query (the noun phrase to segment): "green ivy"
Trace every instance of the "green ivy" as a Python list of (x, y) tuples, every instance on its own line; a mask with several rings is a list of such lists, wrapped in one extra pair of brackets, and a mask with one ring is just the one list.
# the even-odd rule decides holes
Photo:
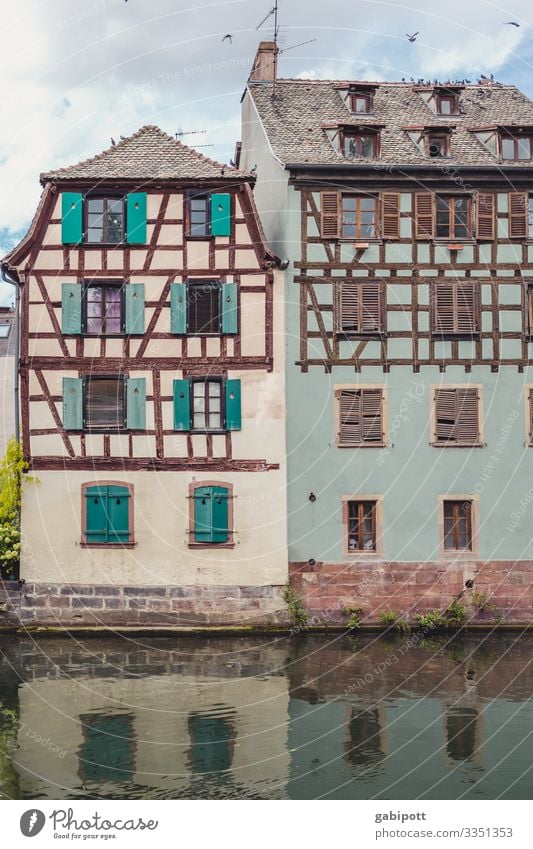
[(24, 475), (28, 468), (28, 464), (24, 459), (21, 444), (15, 437), (11, 437), (7, 444), (5, 455), (0, 462), (0, 577), (7, 579), (17, 574), (20, 558), (21, 539), (20, 532), (20, 511), (23, 480), (27, 482), (36, 482), (35, 478)]

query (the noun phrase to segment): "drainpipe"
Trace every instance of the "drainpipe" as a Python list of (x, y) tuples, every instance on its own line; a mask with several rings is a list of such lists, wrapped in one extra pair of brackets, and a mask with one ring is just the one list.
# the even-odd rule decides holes
[(1, 277), (3, 281), (15, 287), (15, 318), (14, 322), (15, 336), (15, 355), (14, 392), (15, 434), (17, 440), (20, 440), (20, 423), (19, 400), (19, 364), (20, 342), (20, 329), (19, 325), (20, 319), (20, 282), (16, 276), (9, 270), (6, 264), (2, 263), (0, 267), (1, 271)]

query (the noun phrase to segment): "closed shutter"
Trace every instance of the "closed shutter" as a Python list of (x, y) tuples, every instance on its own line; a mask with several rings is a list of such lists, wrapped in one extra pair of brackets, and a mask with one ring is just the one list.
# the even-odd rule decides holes
[(212, 487), (212, 541), (215, 543), (223, 543), (228, 541), (229, 533), (228, 521), (229, 515), (229, 492), (227, 488), (221, 487)]
[(478, 315), (477, 294), (478, 290), (475, 281), (464, 280), (466, 281), (456, 281), (454, 286), (456, 310), (456, 332), (459, 334), (474, 334), (478, 329)]
[(347, 333), (376, 334), (381, 333), (383, 329), (383, 285), (381, 280), (373, 280), (361, 282), (344, 281), (341, 286), (340, 297), (340, 330)]
[(479, 423), (479, 398), (477, 389), (447, 388), (435, 390), (435, 439), (436, 443), (451, 444), (476, 445), (480, 442)]
[(415, 239), (432, 239), (434, 236), (434, 229), (435, 213), (434, 215), (435, 202), (433, 193), (429, 192), (423, 192), (419, 193), (415, 193)]
[(339, 192), (329, 192), (325, 191), (321, 193), (321, 208), (320, 227), (321, 237), (325, 239), (338, 239), (340, 235), (341, 203), (341, 196)]
[(147, 240), (147, 195), (143, 192), (131, 193), (126, 196), (126, 240), (128, 244), (146, 244)]
[(146, 430), (146, 378), (128, 378), (126, 384), (126, 425), (129, 430)]
[(189, 431), (191, 428), (191, 414), (190, 391), (190, 380), (186, 379), (179, 379), (173, 382), (174, 427), (175, 431)]
[(240, 379), (232, 379), (226, 381), (225, 388), (225, 418), (226, 430), (231, 431), (237, 431), (241, 430), (241, 383)]
[(83, 236), (83, 198), (81, 193), (73, 192), (64, 192), (62, 195), (62, 243), (67, 245), (70, 244), (81, 244)]
[(433, 333), (437, 335), (472, 335), (478, 332), (478, 302), (479, 292), (476, 281), (465, 280), (461, 281), (453, 281), (438, 281), (434, 286), (432, 304), (433, 326)]
[(400, 194), (395, 192), (383, 192), (381, 196), (382, 230), (381, 237), (392, 240), (396, 240), (400, 238)]
[(238, 298), (237, 289), (237, 284), (233, 283), (226, 283), (221, 286), (221, 304), (222, 334), (236, 334), (238, 331), (238, 307), (237, 302)]
[(382, 328), (382, 313), (381, 309), (382, 289), (381, 281), (373, 281), (362, 283), (360, 287), (361, 292), (360, 297), (361, 308), (360, 319), (361, 332), (366, 333), (373, 333), (380, 332)]
[(145, 287), (141, 282), (136, 284), (128, 284), (124, 286), (125, 308), (125, 329), (127, 334), (132, 335), (139, 335), (144, 334), (145, 326), (145, 321), (144, 317), (145, 311)]
[(478, 240), (495, 240), (495, 195), (490, 193), (478, 193), (477, 198), (477, 236)]
[(194, 525), (193, 534), (194, 542), (199, 543), (207, 543), (212, 542), (212, 500), (210, 487), (199, 487), (194, 490)]
[(85, 506), (86, 526), (85, 535), (87, 543), (107, 543), (108, 537), (107, 491), (107, 487), (99, 487), (95, 486), (86, 488), (85, 493)]
[(73, 378), (63, 377), (63, 407), (62, 411), (63, 419), (63, 425), (66, 430), (83, 430), (83, 378)]
[(129, 501), (130, 495), (128, 489), (124, 487), (112, 486), (107, 486), (107, 493), (108, 536), (108, 543), (114, 544), (121, 543), (125, 543), (129, 541)]
[(211, 235), (216, 236), (231, 236), (231, 194), (223, 194), (213, 193), (211, 196)]
[(81, 334), (81, 318), (82, 286), (79, 284), (62, 284), (62, 304), (61, 325), (62, 333), (66, 335)]
[(170, 329), (172, 334), (185, 334), (187, 331), (187, 287), (185, 283), (180, 282), (178, 283), (172, 283), (170, 289), (170, 310), (171, 314), (170, 323)]
[(508, 194), (509, 210), (509, 238), (526, 238), (528, 234), (528, 195), (523, 192), (513, 192)]
[(339, 397), (339, 417), (340, 421), (339, 438), (339, 444), (343, 446), (355, 446), (366, 443), (373, 444), (382, 444), (384, 439), (383, 426), (383, 398), (381, 389), (363, 389), (359, 390), (340, 390)]
[(127, 487), (111, 485), (107, 486), (94, 486), (86, 488), (85, 493), (86, 528), (85, 535), (88, 544), (123, 544), (130, 541), (129, 515), (129, 502), (130, 494)]

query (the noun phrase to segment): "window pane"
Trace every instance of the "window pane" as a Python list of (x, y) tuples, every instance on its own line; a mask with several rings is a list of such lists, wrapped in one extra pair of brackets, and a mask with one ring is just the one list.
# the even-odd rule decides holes
[(203, 413), (205, 410), (205, 398), (203, 394), (204, 388), (203, 383), (201, 386), (202, 391), (202, 395), (194, 397), (194, 411)]
[(11, 325), (0, 325), (0, 338), (7, 338), (9, 334), (10, 326)]
[(343, 212), (349, 212), (355, 213), (356, 205), (356, 198), (351, 196), (343, 196), (342, 202), (343, 208)]
[(203, 413), (194, 413), (193, 418), (193, 425), (195, 429), (205, 429), (205, 417)]
[(374, 136), (361, 136), (361, 156), (365, 158), (372, 158), (374, 155)]
[(353, 101), (353, 111), (360, 113), (366, 113), (368, 110), (368, 105), (367, 107), (368, 102), (366, 97), (362, 96), (354, 96)]
[(451, 114), (452, 110), (451, 107), (452, 105), (450, 100), (445, 98), (440, 98), (439, 107), (439, 112), (442, 114), (447, 115)]
[(102, 322), (101, 318), (87, 318), (87, 334), (100, 334), (102, 331)]
[(87, 242), (92, 243), (99, 243), (103, 241), (103, 229), (98, 229), (90, 228), (87, 232)]
[(353, 158), (356, 154), (356, 141), (354, 137), (345, 137), (344, 142), (344, 155), (349, 158)]
[(436, 204), (437, 214), (440, 212), (449, 211), (450, 203), (449, 198), (437, 195), (436, 198)]
[(221, 386), (219, 382), (211, 381), (209, 384), (209, 398), (215, 398), (220, 397), (220, 390)]
[(98, 379), (88, 378), (86, 384), (86, 412), (87, 426), (108, 429), (120, 428), (124, 426), (124, 403), (123, 380), (118, 378), (112, 378)]
[(209, 413), (209, 428), (217, 429), (221, 429), (221, 420), (220, 413)]
[(88, 302), (87, 305), (87, 317), (90, 318), (98, 317), (102, 317), (103, 313), (102, 308), (102, 304), (97, 302)]
[(203, 382), (195, 382), (193, 385), (193, 393), (194, 397), (200, 397), (198, 396), (204, 397), (204, 386)]
[(518, 160), (526, 160), (530, 159), (530, 138), (519, 138), (518, 141)]
[(373, 224), (363, 224), (361, 227), (361, 235), (370, 238), (375, 236), (375, 228)]
[(370, 198), (362, 197), (360, 200), (360, 204), (361, 210), (370, 210), (374, 213), (375, 203), (374, 198)]
[(515, 143), (513, 139), (509, 138), (502, 138), (502, 158), (511, 160), (515, 159)]
[(101, 198), (96, 199), (92, 198), (87, 200), (88, 206), (88, 213), (102, 213), (104, 208), (104, 200)]
[(98, 286), (90, 286), (87, 290), (87, 298), (88, 302), (100, 302), (102, 299), (102, 288)]

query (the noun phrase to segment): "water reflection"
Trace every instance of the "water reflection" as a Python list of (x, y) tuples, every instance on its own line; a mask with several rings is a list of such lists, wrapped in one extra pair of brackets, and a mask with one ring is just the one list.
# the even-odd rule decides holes
[(7, 798), (497, 798), (530, 798), (528, 738), (533, 727), (531, 654), (533, 638), (507, 636), (427, 641), (406, 651), (405, 640), (308, 638), (303, 640), (246, 638), (124, 640), (119, 637), (87, 640), (0, 638), (0, 794)]

